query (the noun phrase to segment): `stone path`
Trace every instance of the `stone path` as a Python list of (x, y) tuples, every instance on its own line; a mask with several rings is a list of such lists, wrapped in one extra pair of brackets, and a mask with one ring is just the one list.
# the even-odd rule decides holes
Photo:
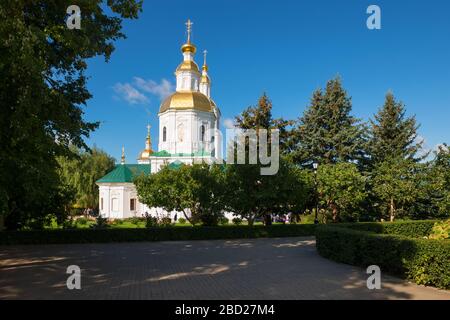
[[(450, 299), (450, 292), (419, 286), (388, 276), (382, 276), (382, 290), (368, 290), (366, 286), (367, 274), (362, 269), (330, 261), (319, 256), (316, 251), (314, 238), (284, 238), (277, 239), (234, 240), (140, 243), (22, 246), (0, 247), (0, 299), (284, 299)], [(66, 268), (70, 265), (78, 265), (81, 269), (81, 290), (68, 290), (66, 286)]]

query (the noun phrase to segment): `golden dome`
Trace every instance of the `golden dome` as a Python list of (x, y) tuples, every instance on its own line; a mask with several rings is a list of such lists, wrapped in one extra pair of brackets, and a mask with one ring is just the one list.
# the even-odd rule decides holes
[(202, 75), (201, 77), (201, 81), (199, 82), (204, 83), (205, 83), (209, 84), (210, 82), (210, 78), (206, 75)]
[(199, 92), (176, 92), (168, 97), (161, 105), (159, 113), (162, 113), (170, 109), (173, 110), (187, 110), (191, 109), (208, 112), (213, 112), (213, 105), (211, 101), (208, 97), (203, 94)]
[(177, 67), (176, 72), (183, 71), (193, 71), (199, 73), (200, 73), (199, 70), (198, 65), (193, 61), (184, 61)]
[(138, 160), (145, 160), (149, 159), (149, 158), (153, 153), (153, 152), (150, 148), (150, 150), (145, 149), (147, 150), (142, 151), (139, 156)]
[(196, 53), (196, 49), (195, 45), (192, 44), (188, 42), (189, 43), (184, 44), (181, 48), (181, 50), (183, 53), (188, 52), (190, 52), (194, 54)]

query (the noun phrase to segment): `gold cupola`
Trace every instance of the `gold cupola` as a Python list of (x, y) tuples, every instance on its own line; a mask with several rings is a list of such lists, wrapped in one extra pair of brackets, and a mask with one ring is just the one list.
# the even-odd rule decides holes
[(210, 79), (208, 75), (208, 66), (206, 60), (207, 55), (208, 51), (206, 50), (203, 52), (204, 56), (204, 62), (202, 68), (202, 74), (200, 82), (203, 84), (210, 84)]
[(153, 151), (151, 145), (151, 141), (150, 130), (151, 126), (149, 124), (147, 127), (148, 134), (147, 132), (146, 145), (146, 146), (144, 150), (140, 153), (138, 160), (148, 160), (149, 158), (153, 153)]
[(186, 21), (187, 31), (187, 42), (181, 47), (181, 51), (184, 53), (189, 52), (193, 54), (197, 53), (196, 52), (196, 48), (195, 45), (192, 44), (191, 41), (192, 26), (193, 24), (189, 18), (187, 22)]

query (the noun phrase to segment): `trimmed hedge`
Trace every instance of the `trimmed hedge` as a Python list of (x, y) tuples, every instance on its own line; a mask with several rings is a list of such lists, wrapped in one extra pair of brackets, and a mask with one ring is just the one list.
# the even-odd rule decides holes
[[(378, 265), (384, 272), (410, 279), (418, 284), (429, 285), (445, 289), (450, 289), (450, 242), (443, 240), (434, 240), (409, 238), (404, 236), (414, 234), (412, 230), (420, 230), (424, 232), (428, 227), (427, 223), (419, 223), (415, 222), (409, 227), (404, 222), (399, 223), (383, 224), (381, 230), (378, 224), (358, 224), (351, 226), (347, 225), (321, 226), (316, 230), (316, 244), (319, 254), (334, 261), (360, 266), (365, 268), (370, 265)], [(403, 235), (383, 234), (377, 234), (375, 232), (397, 232)]]
[(80, 243), (134, 242), (143, 241), (164, 241), (197, 240), (229, 239), (252, 238), (290, 237), (307, 236), (315, 236), (316, 225), (304, 225), (289, 225), (257, 226), (252, 227), (244, 226), (195, 227), (186, 226), (139, 229), (135, 228), (131, 229), (102, 229), (98, 230), (88, 229), (58, 230), (26, 231), (8, 231), (0, 232), (0, 245), (33, 244), (57, 244)]
[(353, 230), (362, 231), (372, 232), (380, 234), (384, 234), (399, 235), (412, 238), (422, 238), (430, 234), (434, 225), (438, 221), (430, 220), (426, 220), (424, 221), (405, 221), (390, 223), (391, 222), (379, 223), (374, 222), (364, 223), (345, 223), (334, 225), (336, 226), (348, 228)]

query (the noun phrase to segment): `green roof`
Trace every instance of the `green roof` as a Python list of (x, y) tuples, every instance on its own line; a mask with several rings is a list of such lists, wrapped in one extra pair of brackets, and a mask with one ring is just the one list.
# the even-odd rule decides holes
[(132, 183), (134, 178), (139, 176), (142, 174), (148, 175), (151, 171), (151, 166), (148, 164), (121, 164), (116, 166), (113, 170), (106, 175), (100, 179), (95, 182), (100, 183)]
[(169, 168), (172, 169), (178, 169), (180, 168), (185, 164), (181, 162), (182, 161), (177, 160), (173, 162), (168, 165)]

